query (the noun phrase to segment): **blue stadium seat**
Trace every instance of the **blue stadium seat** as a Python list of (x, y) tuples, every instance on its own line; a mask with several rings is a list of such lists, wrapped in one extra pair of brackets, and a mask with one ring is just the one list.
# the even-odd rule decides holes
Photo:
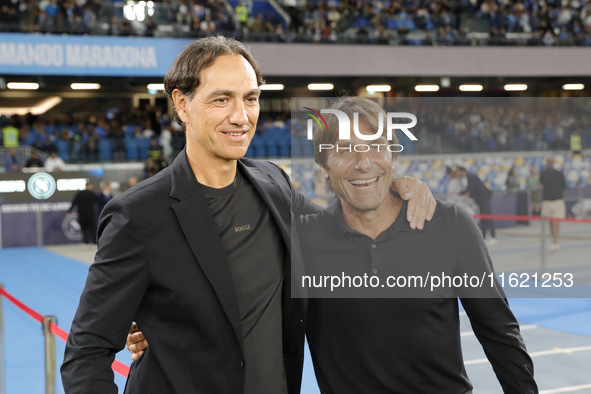
[(389, 29), (393, 30), (397, 30), (398, 28), (398, 24), (396, 20), (397, 19), (392, 18), (388, 18), (386, 23), (386, 27)]
[(111, 145), (110, 140), (106, 139), (101, 139), (98, 144), (99, 148), (99, 159), (103, 161), (110, 160), (112, 159), (112, 149)]
[(124, 139), (124, 143), (126, 151), (126, 156), (127, 160), (138, 160), (139, 158), (138, 141), (133, 138), (129, 137)]
[(278, 156), (279, 152), (277, 144), (277, 140), (274, 136), (270, 135), (267, 135), (264, 139), (264, 144), (266, 151), (267, 156), (274, 157)]
[(143, 160), (147, 159), (148, 155), (147, 152), (150, 145), (150, 139), (148, 138), (142, 137), (139, 137), (135, 138), (137, 146), (139, 159)]
[(364, 28), (368, 26), (369, 22), (367, 18), (363, 17), (358, 17), (355, 22), (355, 27), (360, 28)]
[(291, 139), (289, 134), (285, 132), (278, 141), (278, 153), (280, 157), (289, 157), (291, 152)]
[(68, 143), (64, 140), (60, 139), (56, 139), (55, 144), (57, 148), (58, 154), (58, 156), (64, 160), (64, 161), (68, 161), (70, 159), (70, 155)]
[(251, 142), (249, 150), (252, 149), (253, 152), (252, 152), (255, 157), (265, 157), (266, 155), (264, 140), (263, 136), (257, 133), (258, 134), (255, 134)]
[(292, 140), (291, 149), (291, 156), (294, 157), (301, 157), (302, 155), (302, 148), (300, 142), (301, 141), (297, 138), (293, 138)]

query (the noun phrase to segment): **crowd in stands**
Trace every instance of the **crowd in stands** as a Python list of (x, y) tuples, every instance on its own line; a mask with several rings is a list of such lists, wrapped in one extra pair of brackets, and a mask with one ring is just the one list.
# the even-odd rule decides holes
[(575, 0), (550, 1), (540, 0), (512, 1), (474, 0), (433, 1), (427, 0), (358, 1), (352, 0), (306, 2), (300, 7), (288, 0), (283, 3), (292, 3), (288, 8), (291, 19), (290, 32), (295, 32), (297, 37), (303, 36), (305, 41), (320, 42), (335, 42), (342, 37), (351, 42), (429, 45), (519, 44), (524, 45), (591, 45), (591, 2)]
[[(128, 114), (126, 110), (112, 111), (98, 116), (91, 114), (80, 115), (50, 114), (41, 118), (30, 114), (23, 116), (0, 117), (0, 129), (2, 136), (2, 147), (10, 149), (4, 159), (5, 171), (19, 170), (25, 167), (48, 167), (48, 160), (54, 170), (61, 170), (59, 163), (53, 164), (54, 159), (58, 159), (63, 163), (80, 163), (112, 161), (146, 161), (146, 173), (152, 175), (168, 165), (168, 161), (174, 158), (184, 147), (185, 137), (182, 126), (158, 109), (148, 104), (142, 109), (138, 109)], [(32, 147), (31, 158), (26, 161), (11, 152), (20, 146)], [(36, 152), (48, 157), (44, 162), (38, 157)]]
[(283, 10), (276, 11), (267, 1), (255, 0), (221, 2), (212, 0), (164, 0), (145, 3), (144, 10), (137, 9), (138, 4), (92, 0), (0, 0), (0, 31), (16, 31), (54, 33), (197, 37), (213, 33), (232, 35), (242, 40), (281, 42), (405, 44), (414, 45), (591, 45), (591, 1), (585, 0), (385, 0), (281, 0)]
[[(118, 161), (144, 161), (146, 175), (153, 175), (165, 167), (184, 148), (185, 138), (183, 127), (159, 108), (146, 104), (144, 108), (127, 111), (122, 108), (99, 116), (90, 114), (80, 115), (50, 114), (40, 118), (32, 115), (5, 117), (0, 117), (1, 147), (9, 149), (28, 145), (41, 154), (51, 155), (52, 168), (59, 169), (66, 163), (76, 163)], [(424, 151), (425, 144), (418, 143), (414, 145), (416, 153), (534, 151), (571, 150), (577, 154), (585, 147), (591, 146), (591, 119), (583, 107), (562, 108), (524, 107), (511, 103), (490, 105), (480, 101), (463, 103), (427, 105), (414, 111), (424, 132), (423, 136), (431, 142), (439, 138), (445, 143), (444, 149), (438, 152)], [(248, 152), (247, 157), (293, 157), (313, 155), (311, 142), (307, 140), (305, 126), (302, 122), (291, 123), (289, 113), (272, 117), (263, 114)], [(10, 153), (5, 153), (3, 159), (5, 171), (15, 171), (27, 166), (41, 166), (40, 159), (32, 155), (29, 162)], [(411, 152), (411, 145), (404, 142), (405, 150)]]
[(574, 135), (580, 137), (578, 145), (591, 146), (591, 119), (584, 108), (572, 108), (560, 109), (552, 107), (524, 107), (515, 102), (506, 104), (484, 105), (481, 100), (475, 103), (429, 106), (423, 109), (427, 130), (433, 131), (460, 151), (470, 152), (529, 151), (570, 150)]

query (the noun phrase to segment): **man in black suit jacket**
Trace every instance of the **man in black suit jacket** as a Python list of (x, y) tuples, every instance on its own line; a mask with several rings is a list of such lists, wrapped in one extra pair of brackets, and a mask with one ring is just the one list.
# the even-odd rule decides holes
[[(286, 174), (272, 163), (242, 159), (254, 134), (259, 112), (258, 99), (262, 82), (259, 66), (242, 44), (222, 37), (210, 37), (190, 44), (178, 57), (165, 78), (166, 90), (173, 100), (178, 117), (186, 126), (186, 148), (169, 167), (109, 202), (100, 216), (98, 251), (73, 321), (61, 373), (66, 393), (117, 393), (110, 366), (117, 351), (122, 350), (131, 321), (136, 320), (151, 344), (142, 357), (132, 365), (125, 393), (237, 393), (299, 393), (302, 372), (305, 306), (304, 300), (290, 297), (291, 240), (290, 235), (291, 212), (306, 213), (317, 209), (294, 191)], [(409, 185), (402, 181), (398, 192), (412, 191), (417, 208), (413, 221), (420, 223), (434, 212), (416, 202), (428, 193), (424, 184)]]

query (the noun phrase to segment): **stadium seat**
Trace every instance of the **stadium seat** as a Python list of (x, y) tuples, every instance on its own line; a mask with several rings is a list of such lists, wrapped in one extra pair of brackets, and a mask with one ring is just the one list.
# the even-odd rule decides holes
[(138, 141), (133, 138), (129, 137), (124, 139), (124, 141), (126, 152), (126, 156), (127, 160), (138, 160), (139, 158)]
[(101, 139), (98, 144), (99, 148), (99, 159), (102, 161), (107, 161), (112, 159), (112, 149), (111, 145), (110, 140), (106, 139)]
[(60, 139), (56, 139), (55, 144), (57, 148), (58, 154), (58, 156), (64, 160), (64, 161), (68, 161), (70, 159), (70, 155), (68, 143), (64, 140)]

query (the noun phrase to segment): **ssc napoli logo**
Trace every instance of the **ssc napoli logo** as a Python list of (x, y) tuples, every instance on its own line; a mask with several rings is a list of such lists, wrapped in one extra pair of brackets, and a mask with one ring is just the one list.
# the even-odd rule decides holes
[(78, 221), (78, 216), (75, 212), (73, 214), (65, 217), (62, 222), (62, 230), (65, 236), (69, 239), (73, 241), (78, 241), (82, 240), (83, 236), (82, 235), (81, 228)]
[(29, 180), (27, 185), (29, 192), (34, 198), (39, 199), (46, 199), (50, 197), (55, 193), (56, 189), (56, 182), (54, 178), (49, 174), (45, 172), (40, 172), (33, 175)]

